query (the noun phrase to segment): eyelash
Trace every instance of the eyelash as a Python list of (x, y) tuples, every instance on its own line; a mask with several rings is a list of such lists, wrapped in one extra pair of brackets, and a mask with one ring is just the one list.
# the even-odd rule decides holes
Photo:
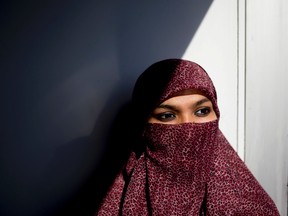
[[(172, 112), (165, 112), (157, 114), (154, 115), (157, 120), (164, 122), (166, 122), (174, 120), (176, 118), (176, 114)], [(203, 117), (207, 116), (211, 112), (211, 108), (209, 107), (204, 107), (197, 109), (194, 113), (195, 116), (199, 117)], [(203, 112), (204, 110), (204, 114)]]
[(165, 113), (160, 113), (155, 115), (156, 119), (157, 119), (163, 122), (166, 122), (174, 120), (176, 117), (177, 116), (173, 113), (169, 112), (163, 112)]
[[(197, 110), (196, 110), (194, 114), (199, 117), (204, 117), (208, 115), (211, 111), (211, 108), (209, 107), (204, 107), (202, 108), (201, 108)], [(206, 111), (204, 113), (196, 114), (200, 111)]]

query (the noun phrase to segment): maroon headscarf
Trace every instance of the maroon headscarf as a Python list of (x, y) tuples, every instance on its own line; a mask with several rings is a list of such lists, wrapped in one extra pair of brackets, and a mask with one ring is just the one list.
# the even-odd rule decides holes
[[(168, 59), (156, 63), (149, 67), (137, 80), (133, 94), (133, 103), (138, 115), (139, 125), (135, 125), (141, 132), (141, 143), (145, 148), (140, 154), (132, 153), (126, 165), (116, 179), (103, 201), (96, 215), (233, 215), (279, 215), (275, 204), (253, 176), (246, 166), (233, 149), (220, 131), (218, 125), (220, 114), (217, 104), (216, 92), (212, 82), (205, 70), (194, 62), (178, 59)], [(196, 89), (201, 91), (206, 97), (210, 99), (218, 119), (207, 123), (194, 123), (172, 124), (146, 123), (149, 115), (156, 106), (186, 89)]]

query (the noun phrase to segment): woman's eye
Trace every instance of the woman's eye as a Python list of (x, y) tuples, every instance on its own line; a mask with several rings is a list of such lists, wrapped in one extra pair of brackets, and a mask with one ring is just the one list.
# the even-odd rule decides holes
[(211, 111), (211, 108), (207, 107), (202, 108), (198, 109), (195, 113), (196, 116), (200, 117), (204, 117), (208, 115)]
[(154, 115), (157, 117), (155, 118), (163, 122), (166, 122), (174, 120), (176, 117), (176, 115), (172, 113), (162, 113)]

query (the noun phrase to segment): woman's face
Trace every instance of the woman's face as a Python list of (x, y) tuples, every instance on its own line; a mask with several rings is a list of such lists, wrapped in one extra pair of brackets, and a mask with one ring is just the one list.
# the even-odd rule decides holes
[(212, 121), (217, 119), (217, 117), (212, 104), (208, 98), (201, 94), (197, 93), (192, 94), (188, 94), (176, 96), (168, 99), (155, 108), (148, 120), (149, 123), (176, 124), (187, 123), (202, 123)]

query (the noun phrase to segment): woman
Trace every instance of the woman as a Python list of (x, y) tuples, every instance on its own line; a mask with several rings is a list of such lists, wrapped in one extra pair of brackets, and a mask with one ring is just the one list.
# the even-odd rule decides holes
[(136, 146), (137, 150), (133, 151), (126, 165), (115, 180), (98, 211), (96, 215), (266, 215), (279, 215), (276, 206), (233, 149), (220, 131), (218, 125), (220, 114), (218, 109), (215, 89), (211, 80), (205, 70), (194, 62), (178, 59), (168, 59), (153, 64), (139, 77), (134, 88), (132, 100), (134, 113), (136, 133), (140, 135)]

